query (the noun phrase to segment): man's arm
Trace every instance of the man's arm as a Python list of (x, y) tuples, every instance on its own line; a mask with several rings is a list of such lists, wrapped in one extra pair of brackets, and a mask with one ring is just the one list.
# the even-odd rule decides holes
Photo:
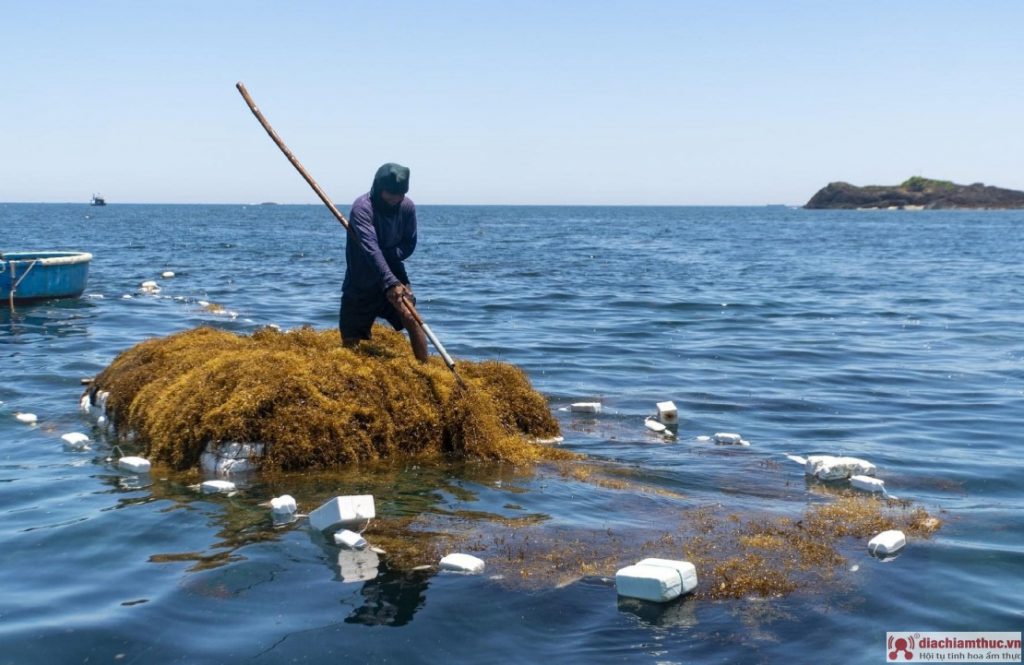
[(402, 240), (397, 246), (383, 250), (388, 260), (400, 262), (405, 260), (414, 252), (417, 242), (417, 222), (415, 208), (413, 208), (410, 213), (407, 219)]

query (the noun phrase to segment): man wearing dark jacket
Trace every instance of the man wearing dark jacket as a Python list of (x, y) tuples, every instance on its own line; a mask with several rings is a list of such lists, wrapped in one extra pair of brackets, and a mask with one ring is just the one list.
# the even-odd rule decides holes
[(384, 318), (397, 330), (407, 329), (415, 357), (423, 363), (428, 357), (426, 336), (402, 305), (403, 298), (415, 303), (403, 261), (414, 252), (417, 240), (417, 223), (414, 203), (405, 196), (409, 187), (409, 168), (389, 162), (380, 167), (376, 173), (370, 192), (359, 197), (353, 203), (349, 219), (353, 233), (346, 240), (346, 267), (339, 317), (339, 326), (344, 346), (352, 348), (361, 340), (370, 339), (372, 324), (377, 317)]

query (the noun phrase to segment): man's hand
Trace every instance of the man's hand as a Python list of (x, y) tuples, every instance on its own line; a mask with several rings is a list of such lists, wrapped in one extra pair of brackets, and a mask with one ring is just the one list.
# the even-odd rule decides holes
[(400, 312), (403, 312), (402, 301), (406, 298), (412, 298), (412, 291), (405, 285), (401, 284), (397, 284), (389, 288), (386, 292), (386, 296), (388, 300), (395, 309)]

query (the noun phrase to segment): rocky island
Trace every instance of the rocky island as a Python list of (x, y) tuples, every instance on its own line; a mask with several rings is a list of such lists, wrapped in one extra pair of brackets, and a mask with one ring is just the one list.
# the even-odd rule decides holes
[(904, 209), (911, 210), (934, 209), (1005, 209), (1024, 208), (1024, 192), (985, 185), (981, 183), (966, 185), (914, 176), (897, 186), (871, 186), (859, 187), (843, 182), (832, 182), (817, 192), (804, 207), (808, 209)]

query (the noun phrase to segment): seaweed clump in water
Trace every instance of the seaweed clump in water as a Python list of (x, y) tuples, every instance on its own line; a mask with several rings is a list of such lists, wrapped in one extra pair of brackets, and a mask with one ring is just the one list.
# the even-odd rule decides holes
[(439, 358), (421, 365), (413, 360), (403, 335), (378, 326), (373, 337), (354, 350), (341, 347), (337, 331), (319, 331), (306, 327), (285, 333), (266, 327), (248, 336), (203, 327), (161, 338), (149, 339), (120, 354), (94, 381), (89, 392), (107, 391), (110, 417), (119, 434), (132, 433), (151, 457), (179, 469), (194, 467), (210, 442), (256, 442), (265, 444), (264, 469), (327, 469), (371, 460), (448, 454), (452, 456), (522, 463), (569, 457), (569, 453), (531, 441), (560, 434), (544, 397), (534, 391), (522, 370), (499, 362), (460, 362), (461, 387)]

